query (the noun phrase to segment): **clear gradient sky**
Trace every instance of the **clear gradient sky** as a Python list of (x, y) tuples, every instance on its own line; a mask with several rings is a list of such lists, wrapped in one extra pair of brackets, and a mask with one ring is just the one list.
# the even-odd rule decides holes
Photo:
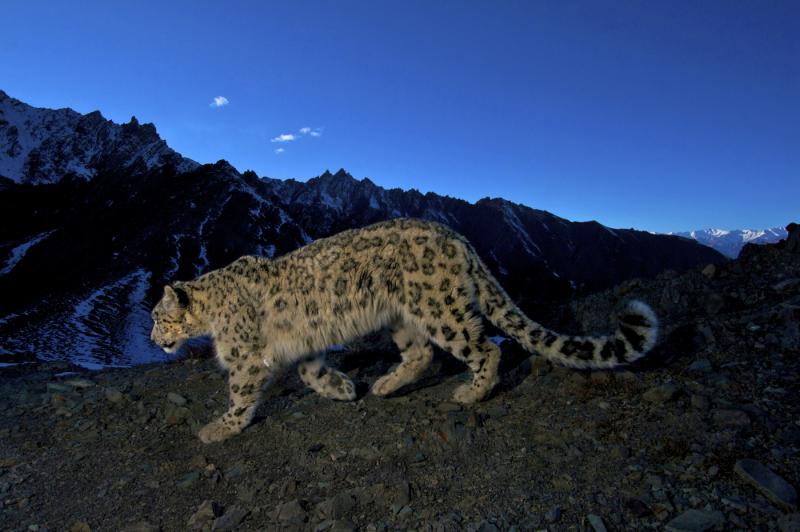
[[(712, 227), (733, 228), (778, 226), (800, 218), (800, 2), (750, 1), (455, 1), (183, 1), (152, 2), (3, 0), (0, 39), (0, 90), (35, 106), (74, 108), (83, 113), (97, 109), (112, 120), (153, 122), (172, 148), (202, 163), (225, 158), (241, 170), (253, 169), (260, 175), (304, 180), (343, 167), (358, 179), (367, 176), (379, 185), (432, 191), (470, 200), (499, 196), (575, 220), (597, 220), (609, 226), (671, 231)], [(295, 140), (272, 142), (281, 135), (295, 135)], [(226, 105), (211, 105), (218, 95), (226, 98)]]

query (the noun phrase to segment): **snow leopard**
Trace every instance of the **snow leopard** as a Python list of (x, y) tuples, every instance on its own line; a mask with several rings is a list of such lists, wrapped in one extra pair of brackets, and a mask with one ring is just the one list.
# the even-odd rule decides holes
[(217, 361), (228, 371), (229, 407), (223, 415), (202, 428), (197, 436), (205, 443), (221, 441), (241, 432), (252, 420), (263, 386), (286, 368), (296, 363), (302, 381), (323, 396), (340, 400), (356, 399), (356, 387), (347, 375), (328, 366), (322, 356), (329, 346), (345, 344), (374, 331), (388, 327), (401, 355), (401, 362), (371, 385), (371, 393), (384, 397), (415, 381), (432, 362), (434, 344), (468, 365), (472, 380), (456, 387), (453, 398), (462, 404), (484, 400), (497, 383), (501, 350), (484, 332), (484, 318), (529, 351), (573, 368), (610, 368), (636, 360), (651, 350), (657, 340), (658, 322), (653, 310), (642, 301), (632, 301), (621, 315), (616, 331), (606, 336), (574, 336), (556, 333), (529, 319), (507, 294), (466, 238), (440, 223), (402, 217), (346, 231), (310, 243), (276, 259), (248, 255), (193, 280), (168, 285), (152, 313), (154, 324), (150, 338), (168, 352), (175, 352), (186, 339), (209, 335), (215, 344)]

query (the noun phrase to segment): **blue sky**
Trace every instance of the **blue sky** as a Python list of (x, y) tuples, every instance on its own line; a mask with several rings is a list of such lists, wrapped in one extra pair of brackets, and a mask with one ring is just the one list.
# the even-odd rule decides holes
[[(241, 170), (250, 169), (270, 177), (306, 179), (340, 167), (387, 187), (416, 188), (471, 200), (496, 195), (574, 220), (597, 220), (606, 225), (664, 231), (714, 227), (773, 227), (800, 218), (800, 2), (744, 1), (430, 1), (150, 2), (5, 0), (0, 38), (0, 88), (31, 105), (100, 111), (112, 120), (153, 122), (172, 148), (203, 163), (225, 158)], [(218, 95), (227, 99), (227, 105), (211, 106)], [(271, 142), (281, 135), (295, 135), (295, 140)]]

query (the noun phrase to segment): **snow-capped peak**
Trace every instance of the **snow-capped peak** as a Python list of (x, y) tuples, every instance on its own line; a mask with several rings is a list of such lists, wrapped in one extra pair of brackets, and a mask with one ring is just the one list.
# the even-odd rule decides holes
[(672, 235), (681, 236), (693, 239), (705, 245), (713, 248), (727, 256), (733, 258), (737, 257), (743, 246), (750, 243), (757, 244), (773, 243), (787, 237), (787, 231), (780, 227), (765, 229), (740, 229), (728, 230), (715, 228), (682, 232), (667, 233)]
[(197, 168), (197, 163), (185, 158), (170, 148), (158, 135), (153, 124), (141, 124), (133, 117), (129, 123), (120, 125), (105, 119), (98, 110), (84, 115), (67, 108), (57, 110), (33, 107), (11, 97), (0, 89), (0, 175), (16, 182), (33, 184), (54, 183), (69, 175), (91, 180), (99, 171), (128, 169), (135, 164), (143, 164), (146, 169), (173, 163), (180, 172)]

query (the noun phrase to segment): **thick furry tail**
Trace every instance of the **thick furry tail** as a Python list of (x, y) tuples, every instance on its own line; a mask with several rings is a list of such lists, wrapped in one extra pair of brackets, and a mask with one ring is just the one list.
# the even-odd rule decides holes
[(656, 343), (658, 331), (658, 321), (654, 312), (646, 303), (634, 300), (630, 302), (625, 312), (620, 316), (617, 330), (611, 335), (594, 337), (562, 335), (546, 328), (526, 317), (511, 300), (484, 265), (478, 266), (478, 298), (481, 310), (491, 323), (507, 333), (524, 348), (531, 352), (536, 352), (549, 359), (569, 367), (582, 368), (609, 368), (632, 362), (644, 356)]

